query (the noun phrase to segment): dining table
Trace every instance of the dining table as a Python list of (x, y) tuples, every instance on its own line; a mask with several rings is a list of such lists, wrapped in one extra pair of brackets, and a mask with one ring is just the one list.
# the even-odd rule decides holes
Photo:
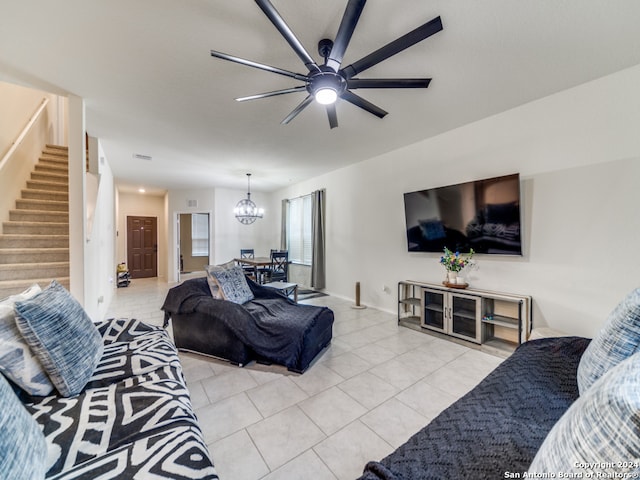
[(260, 278), (258, 274), (260, 267), (265, 267), (270, 266), (272, 262), (270, 257), (263, 256), (265, 257), (243, 258), (234, 258), (234, 261), (240, 265), (244, 265), (253, 267), (254, 271), (254, 277), (258, 283), (263, 283)]

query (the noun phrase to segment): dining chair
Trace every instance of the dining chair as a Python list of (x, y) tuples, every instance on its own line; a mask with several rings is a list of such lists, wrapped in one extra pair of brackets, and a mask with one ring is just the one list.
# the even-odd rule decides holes
[(281, 251), (272, 251), (271, 256), (271, 262), (268, 281), (270, 282), (277, 281), (288, 282), (288, 251), (279, 250)]
[[(241, 264), (241, 266), (245, 275), (250, 276), (255, 279), (257, 278), (256, 273), (256, 267), (249, 265)], [(254, 249), (240, 249), (240, 259), (254, 259), (255, 257)]]

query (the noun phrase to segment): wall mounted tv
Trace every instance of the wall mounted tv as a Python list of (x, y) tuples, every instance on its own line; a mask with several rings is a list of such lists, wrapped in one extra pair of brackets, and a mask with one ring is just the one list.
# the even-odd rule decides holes
[(476, 253), (493, 254), (522, 255), (522, 247), (520, 221), (520, 187), (519, 174), (498, 177), (429, 189), (404, 194), (405, 213), (408, 248), (410, 252), (442, 252), (445, 246), (454, 251), (466, 252), (473, 248)]

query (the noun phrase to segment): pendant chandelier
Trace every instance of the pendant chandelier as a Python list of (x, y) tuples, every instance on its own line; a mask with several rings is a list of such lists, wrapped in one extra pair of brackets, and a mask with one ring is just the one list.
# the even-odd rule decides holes
[(262, 208), (258, 208), (254, 202), (250, 198), (250, 178), (251, 174), (247, 173), (248, 188), (247, 197), (238, 202), (234, 210), (234, 214), (238, 221), (245, 225), (252, 224), (259, 218), (263, 218), (264, 211)]

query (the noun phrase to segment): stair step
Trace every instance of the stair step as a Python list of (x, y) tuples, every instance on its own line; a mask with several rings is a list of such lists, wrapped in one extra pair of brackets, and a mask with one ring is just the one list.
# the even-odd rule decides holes
[(17, 199), (16, 202), (16, 208), (22, 210), (34, 210), (45, 211), (64, 212), (68, 214), (69, 204), (68, 202), (55, 201), (51, 200), (22, 199), (21, 199)]
[[(54, 278), (48, 278), (38, 277), (39, 278), (30, 279), (16, 280), (0, 281), (0, 299), (22, 292), (35, 283), (39, 285), (44, 289)], [(56, 277), (55, 279), (68, 290), (70, 287), (70, 280), (68, 276)]]
[(52, 148), (54, 147), (47, 146), (42, 152), (43, 155), (45, 155), (53, 157), (57, 157), (63, 159), (68, 158), (68, 149)]
[(8, 222), (3, 222), (3, 233), (8, 234), (44, 235), (68, 235), (69, 229), (69, 223), (39, 222), (14, 222), (10, 221)]
[(0, 234), (0, 248), (67, 248), (69, 247), (69, 238), (68, 234), (62, 235), (33, 235), (11, 234)]
[(63, 152), (68, 152), (68, 146), (59, 145), (51, 144), (46, 144), (45, 150), (46, 149), (53, 150)]
[(0, 264), (0, 281), (17, 280), (27, 280), (37, 278), (51, 278), (64, 277), (69, 275), (69, 262), (49, 262), (47, 263), (21, 264)]
[(38, 180), (27, 180), (27, 188), (32, 189), (48, 191), (53, 192), (68, 192), (68, 185), (60, 183)]
[(4, 249), (0, 248), (0, 264), (27, 264), (53, 262), (69, 262), (69, 248), (6, 248)]
[(66, 163), (46, 162), (40, 161), (35, 166), (35, 172), (42, 172), (55, 173), (59, 174), (64, 175), (68, 178), (68, 164)]
[(42, 181), (47, 182), (58, 183), (64, 185), (68, 187), (68, 174), (62, 174), (50, 172), (34, 171), (31, 174), (31, 180), (36, 181)]
[(22, 199), (29, 199), (50, 200), (68, 202), (68, 192), (55, 192), (46, 190), (32, 189), (25, 189), (21, 191)]
[(17, 209), (9, 211), (10, 216), (9, 220), (17, 222), (30, 222), (63, 223), (69, 223), (69, 216), (68, 212), (43, 211), (37, 210), (26, 210)]
[(62, 167), (68, 167), (68, 158), (66, 157), (55, 155), (51, 155), (43, 153), (39, 158), (39, 162), (37, 163), (43, 164), (54, 165)]

